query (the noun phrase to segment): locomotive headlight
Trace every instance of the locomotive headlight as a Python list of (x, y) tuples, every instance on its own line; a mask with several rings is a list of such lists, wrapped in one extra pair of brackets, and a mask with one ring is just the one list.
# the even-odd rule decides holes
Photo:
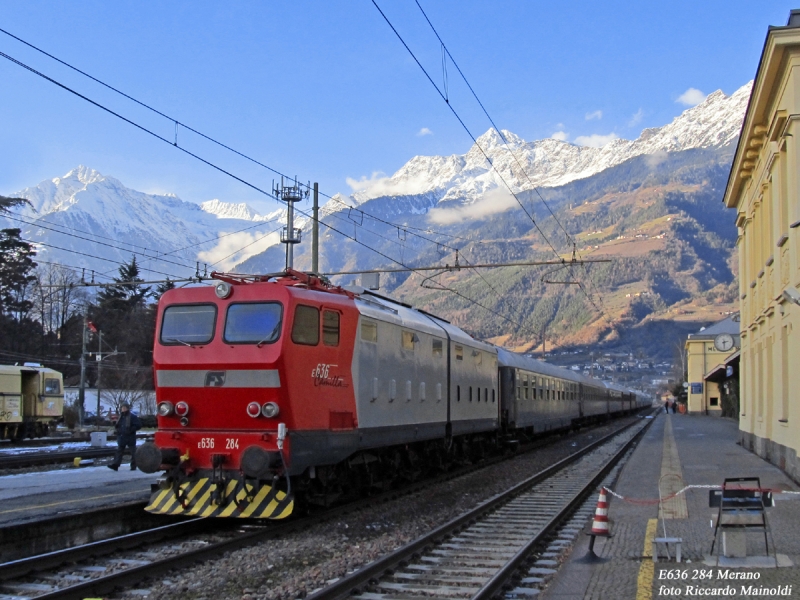
[(231, 295), (232, 291), (232, 286), (226, 282), (222, 281), (217, 283), (215, 287), (215, 293), (218, 298), (222, 299), (226, 299)]
[(158, 404), (157, 411), (159, 416), (166, 417), (172, 415), (174, 411), (174, 407), (172, 403), (167, 401), (163, 401)]
[(265, 417), (270, 418), (277, 416), (279, 413), (279, 407), (276, 403), (272, 402), (266, 402), (261, 409), (261, 412)]
[(189, 407), (187, 403), (183, 401), (179, 401), (175, 406), (174, 410), (177, 415), (181, 417), (186, 417), (189, 411)]
[(261, 413), (261, 406), (256, 402), (250, 402), (247, 406), (247, 413), (250, 417), (254, 418), (258, 417)]

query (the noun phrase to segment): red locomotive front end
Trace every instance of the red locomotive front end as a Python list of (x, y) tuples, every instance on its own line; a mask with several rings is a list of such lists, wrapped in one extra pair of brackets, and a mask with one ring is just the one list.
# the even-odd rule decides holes
[(146, 472), (166, 471), (157, 490), (146, 509), (153, 513), (254, 518), (284, 518), (293, 512), (292, 479), (314, 464), (312, 440), (326, 435), (334, 423), (339, 429), (354, 430), (357, 426), (350, 369), (357, 318), (351, 296), (302, 273), (291, 272), (279, 278), (216, 275), (217, 285), (170, 290), (159, 301), (153, 361), (158, 409), (158, 428), (154, 443), (147, 443), (137, 450), (137, 464)]

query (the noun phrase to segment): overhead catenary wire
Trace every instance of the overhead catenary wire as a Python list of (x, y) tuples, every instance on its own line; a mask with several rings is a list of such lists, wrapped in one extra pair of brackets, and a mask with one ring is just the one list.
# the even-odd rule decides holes
[[(63, 235), (90, 242), (124, 252), (130, 252), (135, 255), (137, 254), (145, 259), (152, 260), (157, 260), (169, 264), (191, 269), (194, 265), (189, 265), (149, 255), (145, 253), (120, 247), (115, 245), (81, 236), (73, 233), (58, 230), (54, 228), (43, 225), (39, 222), (30, 222), (22, 218), (11, 215), (6, 215), (6, 218), (39, 228), (48, 230)], [(32, 242), (35, 243), (42, 243), (40, 242)]]
[[(0, 56), (38, 76), (66, 91), (78, 97), (109, 114), (121, 120), (161, 141), (174, 147), (202, 163), (226, 175), (248, 187), (268, 197), (280, 202), (281, 200), (258, 186), (217, 165), (197, 154), (187, 149), (113, 110), (43, 73), (1, 51)], [(391, 262), (409, 270), (414, 271), (411, 267), (377, 249), (325, 222), (320, 222), (328, 229), (368, 249)], [(502, 177), (500, 176), (506, 186), (529, 217), (557, 256), (557, 252), (536, 223)], [(118, 262), (69, 249), (63, 248), (50, 244), (40, 243), (40, 245), (47, 246), (85, 256), (119, 264)], [(458, 295), (480, 307), (493, 312), (489, 309), (458, 291)], [(179, 279), (180, 277), (173, 274), (150, 269), (146, 271)], [(297, 212), (311, 219), (311, 214), (298, 208)], [(491, 161), (479, 144), (478, 146), (491, 166)], [(468, 132), (472, 135), (458, 115), (454, 113)], [(435, 243), (444, 246), (439, 241)], [(271, 171), (275, 171), (268, 167)]]
[[(129, 95), (97, 78), (1, 28), (0, 31), (13, 38), (107, 88), (169, 120), (175, 122), (175, 138), (172, 146), (178, 147), (177, 138), (179, 125), (228, 150), (277, 174), (285, 175), (274, 169), (191, 127), (187, 126), (178, 120)], [(348, 207), (349, 210), (355, 210), (362, 214), (362, 225), (364, 216), (398, 229), (398, 233), (404, 231), (428, 242), (436, 244), (439, 248), (444, 248), (458, 252), (457, 249), (436, 240), (431, 239), (415, 232), (421, 229), (398, 225), (366, 212), (359, 208)], [(370, 232), (375, 235), (395, 244), (400, 245), (397, 241), (388, 238), (374, 231)], [(244, 249), (243, 248), (214, 263), (215, 264), (232, 256)], [(497, 294), (498, 292), (478, 273), (487, 285)], [(181, 249), (164, 254), (169, 255), (192, 246), (188, 246)], [(338, 215), (332, 212), (332, 217), (344, 220)], [(449, 235), (436, 232), (432, 232), (433, 235)], [(322, 195), (332, 200), (332, 197), (324, 193)], [(336, 199), (338, 203), (347, 206), (340, 200)], [(252, 246), (251, 242), (244, 247)], [(450, 235), (447, 237), (456, 238)]]
[[(52, 265), (64, 268), (76, 274), (78, 274), (86, 271), (86, 267), (80, 267), (72, 265), (68, 265), (63, 263), (50, 261), (42, 260), (37, 257), (33, 260), (38, 264), (36, 265), (43, 264)], [(108, 279), (113, 279), (112, 277), (104, 274), (95, 272), (96, 276), (104, 277)]]
[[(257, 186), (190, 151), (180, 146), (175, 146), (171, 141), (128, 118), (112, 110), (80, 93), (1, 51), (0, 56), (12, 62), (86, 101), (95, 106), (159, 140), (172, 146), (212, 168), (240, 182), (258, 192), (277, 201), (282, 202), (279, 198)], [(320, 222), (327, 228), (369, 249), (390, 261), (405, 267), (406, 265), (397, 260), (326, 223)], [(298, 208), (296, 212), (310, 218), (309, 213)], [(151, 271), (169, 276), (175, 275)], [(62, 248), (58, 249), (67, 250)]]
[[(181, 127), (239, 156), (244, 159), (260, 166), (275, 174), (288, 179), (292, 178), (278, 170), (198, 130), (138, 99), (61, 59), (31, 43), (11, 33), (0, 27), (1, 32), (40, 53), (112, 91), (166, 119), (175, 124), (175, 136), (172, 145), (180, 148), (177, 141), (177, 129)], [(398, 225), (370, 214), (357, 207), (349, 207), (373, 219), (392, 227), (401, 227), (407, 230), (420, 229), (411, 227)], [(335, 198), (321, 191), (320, 195), (332, 200)], [(425, 231), (434, 235), (442, 235), (453, 237), (443, 233)], [(411, 231), (410, 231), (408, 232), (422, 239), (428, 239)], [(307, 187), (304, 183), (299, 185)]]
[[(72, 249), (60, 247), (49, 243), (41, 242), (34, 242), (38, 245), (60, 250), (87, 257), (112, 263), (121, 266), (125, 264), (115, 260), (97, 256)], [(177, 278), (181, 277), (171, 273), (167, 273), (155, 270), (154, 269), (142, 268), (141, 270), (169, 277)]]
[(494, 163), (483, 148), (477, 141), (475, 136), (468, 127), (442, 91), (436, 83), (397, 30), (382, 10), (375, 0), (370, 0), (411, 56), (423, 72), (428, 80), (435, 89), (472, 140), (475, 145), (481, 153), (519, 205), (523, 211), (531, 221), (536, 229), (555, 255), (559, 256), (558, 252), (531, 214), (525, 207), (504, 177), (495, 166)]
[[(511, 188), (488, 155), (483, 149), (450, 102), (449, 96), (439, 88), (394, 26), (379, 6), (375, 0), (371, 0), (373, 4), (434, 87), (485, 158), (533, 224), (556, 255), (558, 253), (542, 230)], [(524, 167), (511, 149), (505, 136), (495, 123), (472, 87), (452, 56), (425, 12), (417, 0), (414, 0), (442, 46), (443, 50), (451, 60), (483, 111), (530, 183), (542, 202), (566, 235), (567, 243), (576, 244), (544, 199), (532, 181)], [(591, 304), (598, 309), (585, 287), (581, 284), (581, 289), (586, 295)]]
[(568, 243), (572, 244), (573, 240), (569, 233), (564, 227), (539, 192), (538, 187), (534, 185), (527, 171), (517, 156), (512, 149), (502, 130), (498, 127), (464, 74), (420, 4), (419, 0), (415, 0), (415, 2), (433, 32), (436, 36), (440, 43), (443, 51), (450, 59), (480, 107), (493, 127), (505, 144), (506, 148), (513, 157), (544, 205), (559, 226), (564, 231)]
[[(431, 271), (441, 270), (444, 271), (455, 271), (473, 269), (495, 268), (525, 266), (545, 266), (549, 265), (565, 267), (570, 265), (559, 261), (527, 261), (523, 262), (479, 264), (459, 265), (440, 265), (424, 267), (387, 268), (341, 271), (321, 273), (321, 275), (328, 276), (351, 275), (362, 274), (385, 273), (414, 272)], [(591, 259), (586, 261), (590, 263), (600, 263), (611, 262), (611, 259)]]

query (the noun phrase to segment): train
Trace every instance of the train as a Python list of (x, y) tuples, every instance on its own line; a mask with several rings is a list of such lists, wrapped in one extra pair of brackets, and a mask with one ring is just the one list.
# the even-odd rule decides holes
[(18, 440), (27, 437), (43, 437), (54, 431), (57, 424), (63, 417), (64, 403), (63, 377), (61, 373), (36, 363), (26, 363), (22, 365), (0, 365), (0, 439)]
[(137, 447), (136, 465), (146, 473), (163, 472), (145, 510), (157, 514), (217, 517), (282, 519), (301, 506), (327, 505), (352, 495), (370, 493), (497, 452), (511, 451), (527, 438), (631, 412), (650, 404), (650, 400), (636, 392), (516, 354), (475, 338), (443, 318), (363, 288), (336, 286), (316, 275), (288, 269), (282, 273), (256, 276), (213, 273), (214, 285), (169, 290), (159, 300), (153, 358), (158, 424), (154, 440)]

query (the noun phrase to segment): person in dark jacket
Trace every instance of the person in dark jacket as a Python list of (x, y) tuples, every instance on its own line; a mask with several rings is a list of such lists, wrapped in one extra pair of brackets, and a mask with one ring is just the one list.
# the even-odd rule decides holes
[(121, 463), (123, 455), (128, 447), (130, 448), (131, 458), (131, 470), (136, 470), (135, 458), (136, 444), (136, 431), (141, 428), (141, 422), (139, 418), (131, 412), (129, 403), (123, 401), (120, 406), (120, 416), (115, 425), (115, 432), (117, 436), (117, 443), (118, 447), (115, 455), (114, 462), (107, 466), (111, 469), (117, 471)]

